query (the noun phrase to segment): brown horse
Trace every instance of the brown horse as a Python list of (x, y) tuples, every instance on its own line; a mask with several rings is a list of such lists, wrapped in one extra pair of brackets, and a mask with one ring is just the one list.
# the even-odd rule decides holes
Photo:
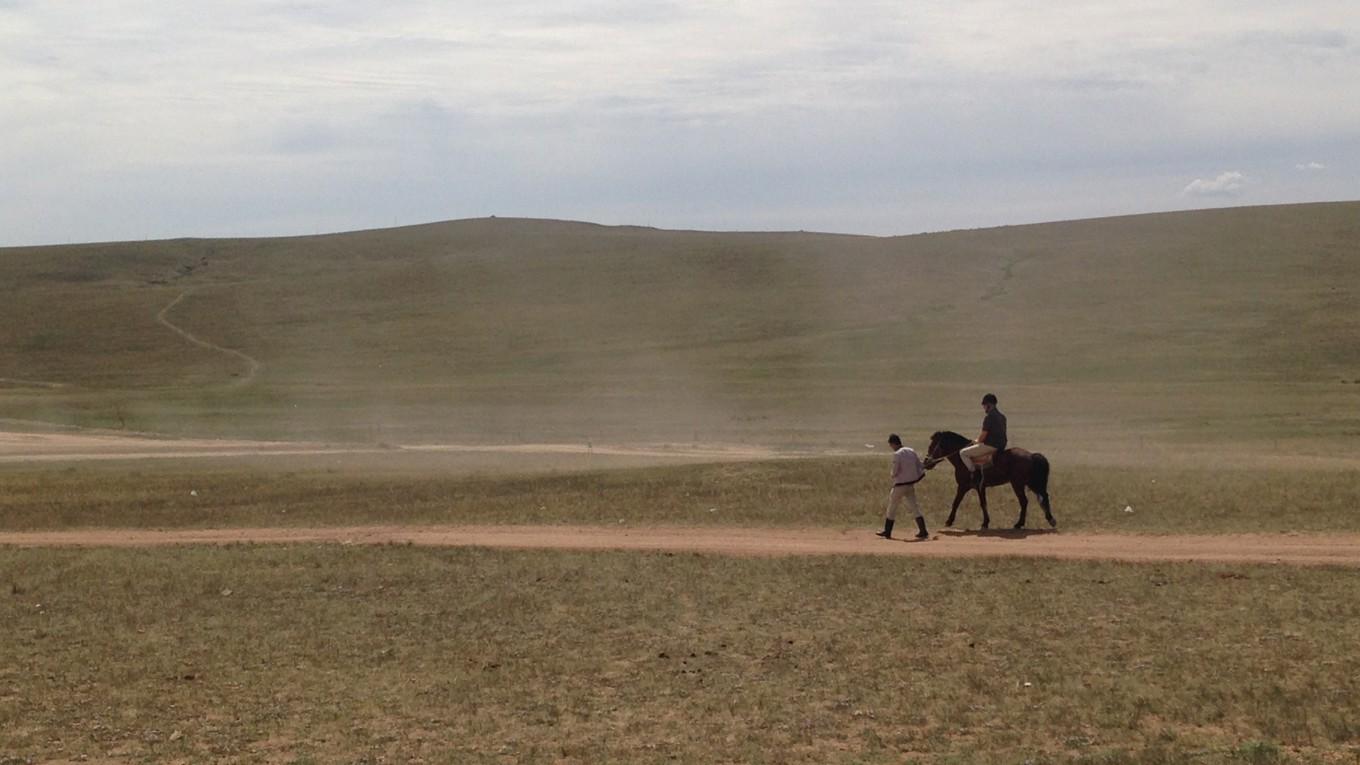
[(971, 488), (977, 490), (982, 512), (982, 528), (987, 529), (990, 523), (984, 487), (1010, 483), (1020, 504), (1020, 513), (1014, 529), (1025, 528), (1028, 500), (1024, 489), (1028, 488), (1036, 493), (1049, 525), (1056, 528), (1056, 521), (1053, 516), (1047, 487), (1050, 469), (1049, 461), (1041, 454), (1017, 448), (1011, 448), (993, 455), (992, 463), (983, 468), (984, 485), (974, 480), (974, 476), (963, 464), (958, 452), (972, 442), (966, 437), (948, 430), (932, 434), (925, 464), (928, 470), (946, 458), (953, 465), (958, 488), (945, 526), (952, 526), (960, 503)]

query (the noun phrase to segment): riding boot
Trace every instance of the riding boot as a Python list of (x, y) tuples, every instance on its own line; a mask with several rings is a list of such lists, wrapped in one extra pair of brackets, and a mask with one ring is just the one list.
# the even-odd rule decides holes
[(892, 531), (895, 521), (892, 519), (885, 519), (884, 530), (875, 534), (885, 539), (891, 539)]
[(916, 536), (917, 539), (928, 539), (929, 535), (926, 526), (925, 521), (923, 517), (919, 516), (915, 518), (918, 529), (918, 533)]

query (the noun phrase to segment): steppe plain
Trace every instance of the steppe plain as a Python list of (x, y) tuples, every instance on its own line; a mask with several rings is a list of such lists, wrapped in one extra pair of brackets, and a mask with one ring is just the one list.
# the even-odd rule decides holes
[[(1360, 516), (1360, 203), (1339, 203), (1165, 214), (899, 237), (679, 232), (537, 220), (485, 219), (316, 237), (117, 243), (0, 251), (0, 762), (1287, 762), (1360, 762)], [(1005, 533), (1017, 510), (1010, 492), (991, 491), (993, 530), (983, 533), (972, 497), (956, 529), (942, 530), (953, 481), (933, 472), (920, 488), (935, 538), (923, 543), (877, 541), (889, 431), (921, 450), (932, 430), (976, 431), (984, 391), (1000, 395), (1016, 444), (1049, 456), (1058, 529)]]

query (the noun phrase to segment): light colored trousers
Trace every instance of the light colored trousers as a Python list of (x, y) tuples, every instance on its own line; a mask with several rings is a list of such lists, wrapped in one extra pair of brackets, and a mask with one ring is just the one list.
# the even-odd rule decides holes
[(915, 491), (915, 484), (910, 485), (894, 486), (890, 493), (885, 517), (889, 520), (895, 520), (898, 508), (905, 502), (907, 506), (918, 519), (922, 517)]
[(965, 467), (971, 472), (975, 471), (977, 467), (972, 460), (993, 454), (997, 451), (996, 448), (986, 444), (979, 443), (965, 447), (959, 451), (959, 455)]

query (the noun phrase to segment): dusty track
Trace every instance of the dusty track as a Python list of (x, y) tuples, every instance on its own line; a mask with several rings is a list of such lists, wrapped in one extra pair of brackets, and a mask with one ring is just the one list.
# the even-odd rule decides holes
[(9, 432), (0, 430), (0, 463), (29, 463), (295, 455), (304, 456), (412, 453), (416, 454), (591, 455), (625, 457), (646, 457), (661, 460), (760, 460), (797, 455), (776, 452), (770, 449), (741, 445), (715, 444), (680, 446), (633, 444), (427, 444), (378, 447), (320, 443), (201, 439), (169, 439), (89, 431), (67, 432)]
[(529, 549), (658, 551), (747, 556), (852, 555), (893, 555), (936, 558), (1017, 557), (1144, 562), (1161, 561), (1344, 566), (1360, 568), (1360, 535), (1285, 535), (1155, 536), (1072, 534), (1042, 531), (1014, 532), (942, 531), (926, 542), (878, 539), (868, 530), (806, 529), (696, 528), (667, 527), (643, 529), (619, 527), (535, 526), (495, 526), (419, 527), (377, 526), (322, 528), (250, 528), (194, 530), (94, 530), (0, 533), (0, 545), (27, 547), (144, 547), (173, 545), (278, 544), (407, 544), (429, 546)]
[[(535, 443), (523, 444), (464, 443), (373, 445), (295, 441), (264, 441), (165, 437), (154, 434), (55, 426), (42, 422), (0, 418), (0, 464), (269, 456), (310, 456), (379, 454), (438, 455), (466, 454), (503, 455), (508, 459), (532, 454), (643, 458), (661, 463), (764, 460), (794, 457), (881, 457), (883, 452), (871, 452), (854, 443), (841, 448), (777, 449), (748, 444), (718, 443), (676, 444), (646, 443)], [(1360, 456), (1324, 456), (1230, 452), (1217, 447), (1218, 455), (1238, 468), (1305, 470), (1360, 470)], [(1160, 451), (1094, 454), (1089, 448), (1083, 452), (1086, 465), (1147, 467), (1167, 464), (1173, 457)]]

